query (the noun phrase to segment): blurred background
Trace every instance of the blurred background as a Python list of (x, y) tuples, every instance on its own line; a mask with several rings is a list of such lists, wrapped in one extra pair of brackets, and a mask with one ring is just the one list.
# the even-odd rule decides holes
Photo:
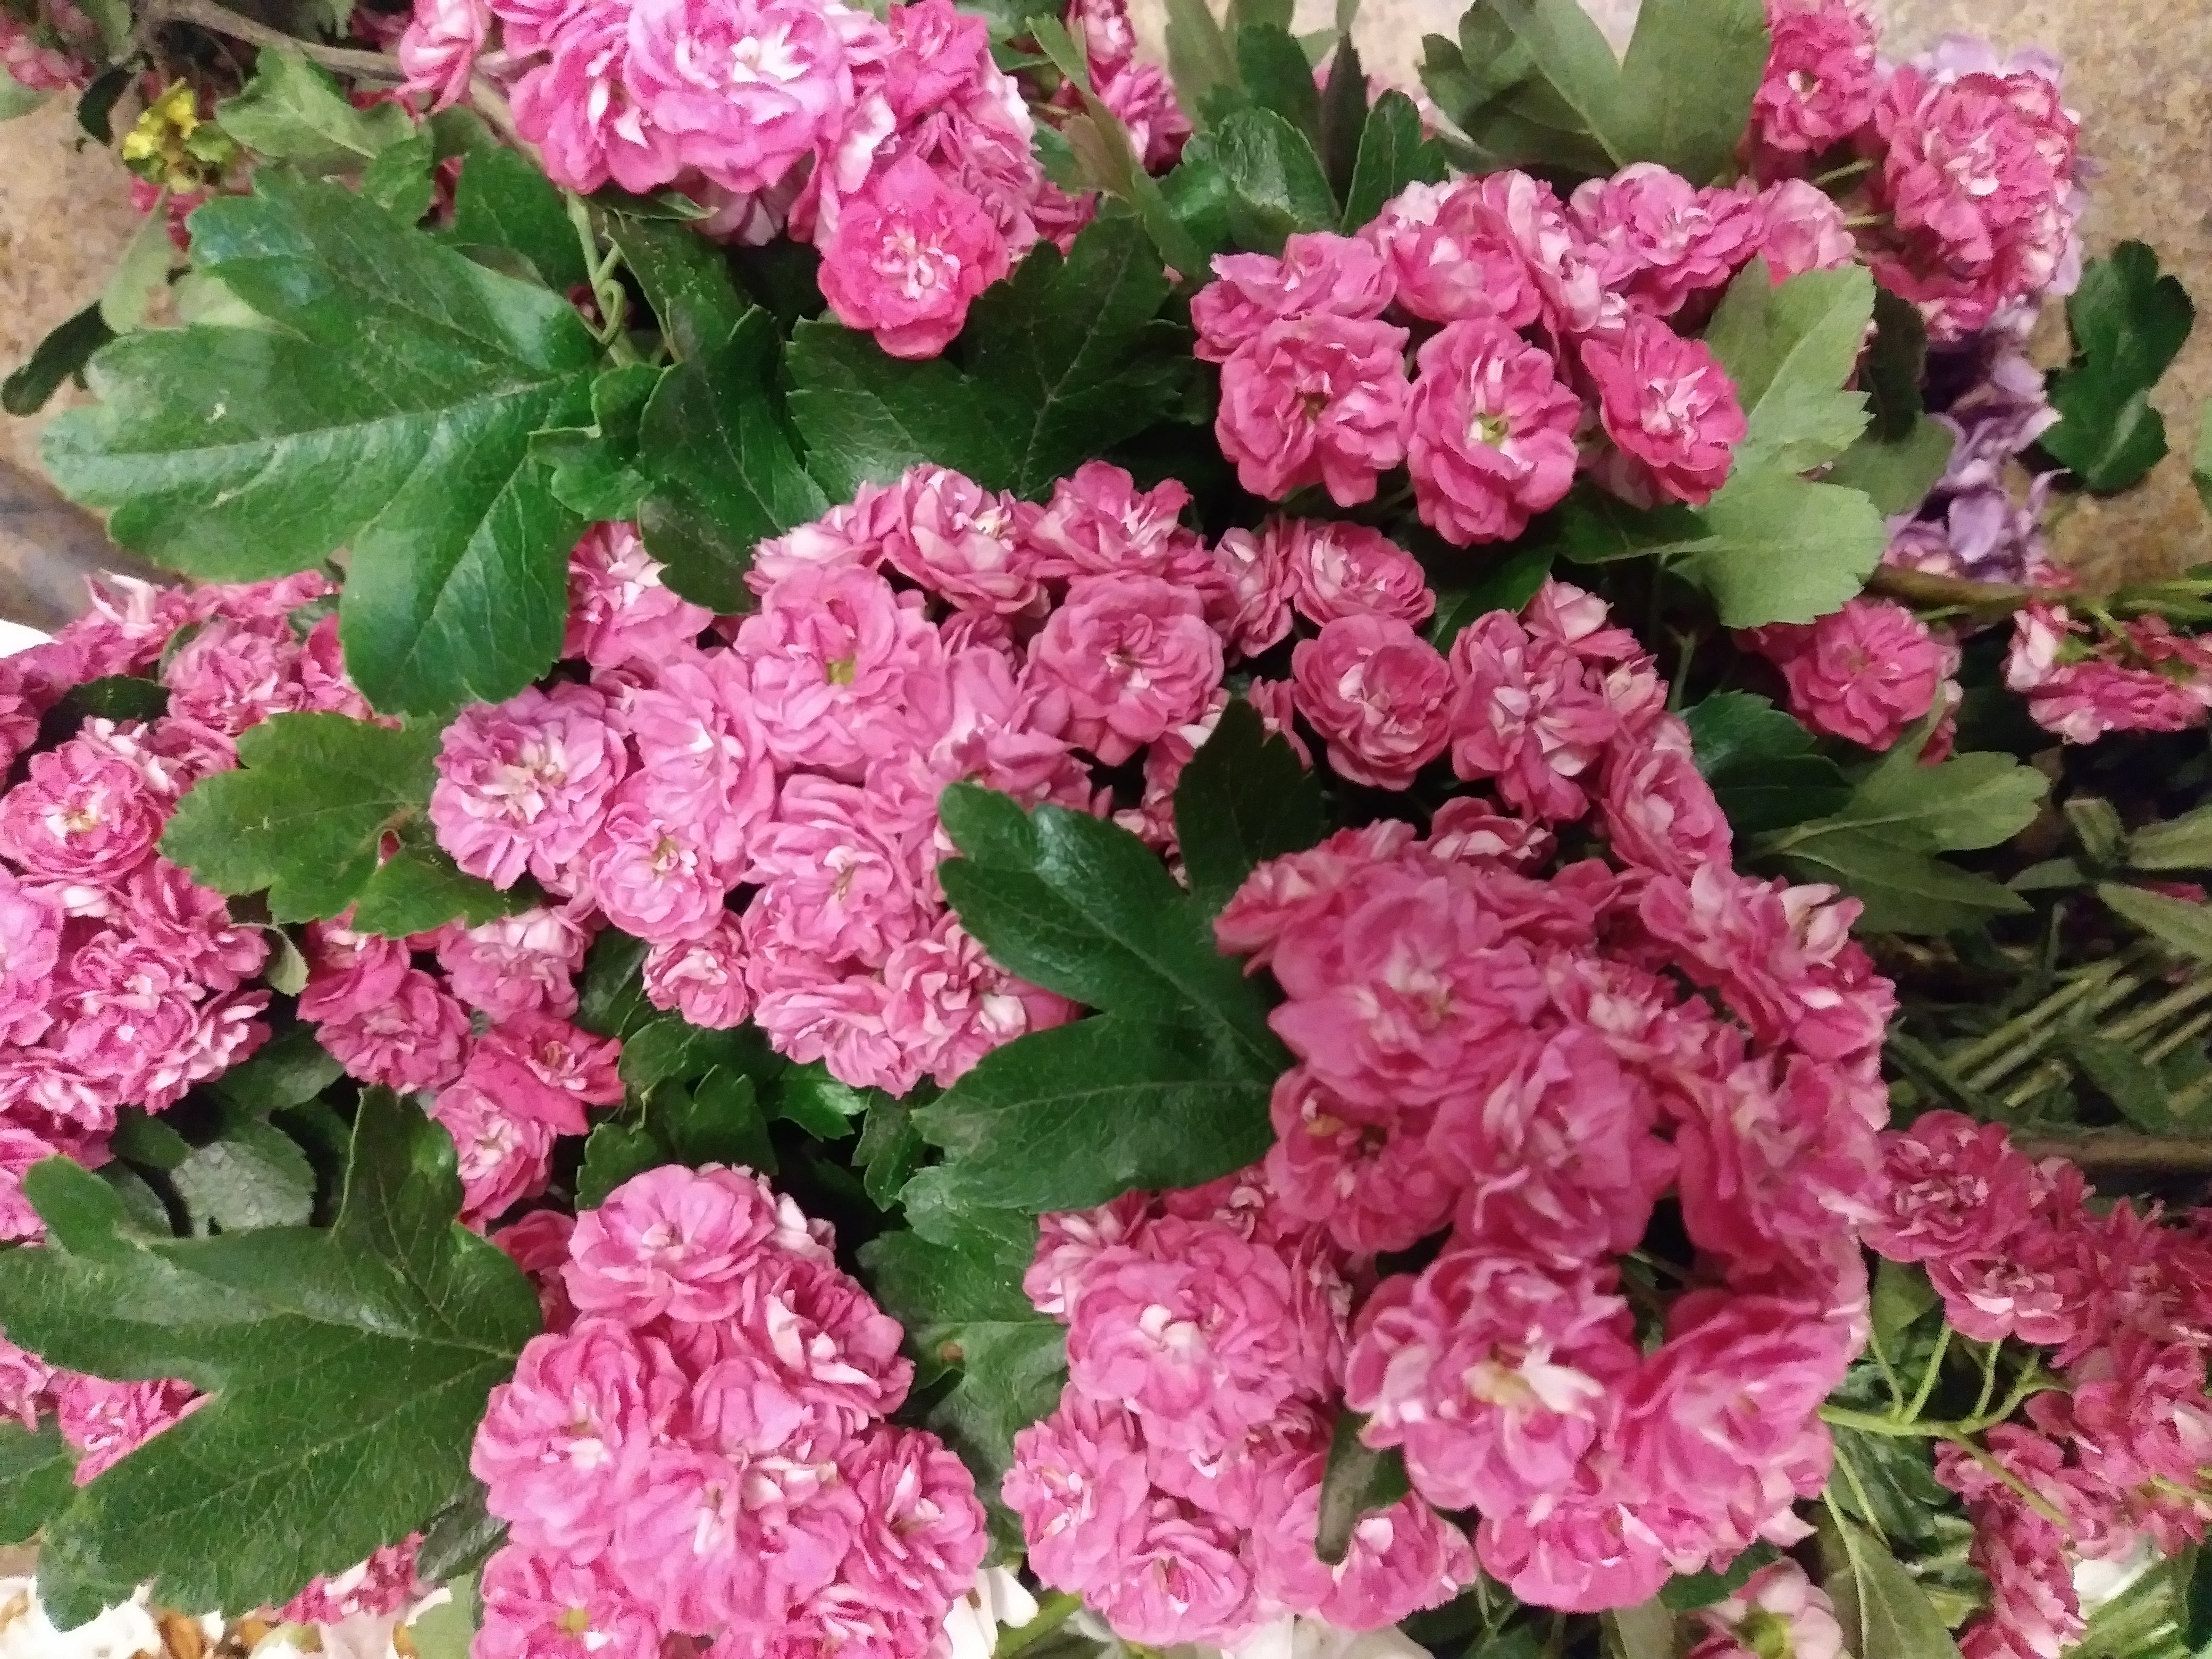
[[(2085, 122), (2083, 149), (2099, 166), (2083, 228), (2093, 255), (2128, 237), (2149, 241), (2204, 308), (2212, 306), (2212, 5), (2195, 0), (1873, 0), (1886, 22), (1884, 49), (1893, 58), (1919, 51), (1948, 31), (1986, 34), (2003, 51), (2039, 44), (2065, 61), (2067, 98)], [(135, 226), (126, 176), (109, 155), (82, 137), (65, 102), (0, 125), (0, 373), (22, 361), (47, 330), (95, 298)], [(2062, 556), (2075, 563), (2150, 572), (2212, 558), (2185, 464), (2212, 387), (2212, 319), (2203, 320), (2157, 394), (2174, 452), (2145, 486), (2111, 503), (2079, 499), (2053, 537)], [(23, 609), (51, 597), (9, 586), (25, 542), (83, 534), (31, 480), (42, 419), (0, 418), (0, 614), (34, 621)], [(1452, 33), (1462, 0), (1364, 0), (1355, 33), (1368, 70), (1411, 86), (1424, 33)], [(1633, 27), (1637, 0), (1583, 0), (1620, 46)], [(1139, 29), (1158, 56), (1161, 0), (1133, 0)], [(1300, 0), (1300, 28), (1327, 27), (1334, 0)], [(2051, 334), (2048, 362), (2063, 354), (2063, 333)]]

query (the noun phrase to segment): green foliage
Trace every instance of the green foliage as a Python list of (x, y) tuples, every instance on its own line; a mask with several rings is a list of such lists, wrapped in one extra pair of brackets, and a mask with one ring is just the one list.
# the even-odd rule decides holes
[(309, 173), (357, 172), (385, 149), (408, 140), (414, 128), (400, 105), (385, 101), (365, 110), (356, 107), (327, 72), (293, 50), (269, 49), (256, 54), (253, 72), (241, 93), (216, 105), (216, 120), (232, 138), (270, 160), (287, 161)]
[(677, 358), (692, 357), (728, 340), (750, 307), (734, 283), (724, 251), (681, 222), (632, 211), (606, 211), (599, 217), (604, 229), (639, 283)]
[(1285, 25), (1264, 22), (1243, 24), (1237, 32), (1234, 46), (1240, 79), (1252, 106), (1273, 112), (1304, 136), (1317, 151), (1321, 143), (1322, 109), (1320, 91), (1304, 53)]
[(1878, 286), (1874, 295), (1873, 319), (1877, 328), (1874, 341), (1863, 354), (1859, 378), (1865, 391), (1870, 419), (1869, 435), (1883, 442), (1894, 442), (1905, 437), (1923, 415), (1924, 404), (1921, 388), (1926, 368), (1928, 341), (1925, 323), (1916, 304)]
[(1950, 429), (1932, 418), (1917, 417), (1899, 438), (1885, 441), (1871, 428), (1838, 456), (1826, 475), (1826, 482), (1865, 494), (1882, 514), (1889, 516), (1912, 512), (1923, 503), (1948, 465), (1956, 440)]
[(97, 301), (78, 312), (46, 333), (27, 359), (0, 383), (0, 409), (11, 416), (27, 416), (40, 410), (64, 381), (81, 378), (92, 355), (116, 337), (101, 316)]
[(1769, 56), (1771, 39), (1762, 0), (1644, 0), (1621, 70), (1617, 103), (1607, 110), (1607, 143), (1624, 161), (1656, 160), (1698, 185), (1712, 182), (1729, 171)]
[(2134, 870), (2157, 872), (2212, 869), (2212, 805), (2206, 805), (2175, 818), (2142, 825), (2126, 838), (2124, 860)]
[(169, 1605), (231, 1608), (282, 1603), (316, 1572), (414, 1530), (468, 1488), (467, 1452), (490, 1387), (509, 1376), (520, 1346), (538, 1327), (535, 1298), (521, 1273), (493, 1246), (454, 1223), (461, 1195), (452, 1143), (445, 1132), (383, 1090), (362, 1097), (340, 1215), (330, 1231), (287, 1227), (180, 1242), (139, 1233), (100, 1178), (58, 1158), (35, 1167), (25, 1188), (51, 1230), (47, 1248), (0, 1255), (0, 1316), (12, 1336), (58, 1364), (118, 1380), (183, 1377), (213, 1397), (80, 1492), (46, 1528), (40, 1565), (41, 1596), (60, 1625), (77, 1624), (150, 1579)]
[(1833, 459), (1852, 442), (1868, 425), (1866, 393), (1842, 389), (1852, 373), (1874, 307), (1875, 287), (1870, 273), (1863, 266), (1803, 272), (1777, 286), (1763, 258), (1753, 260), (1731, 283), (1706, 332), (1705, 342), (1734, 381), (1749, 428), (1733, 464), (1740, 472), (1778, 469), (1796, 474)]
[(1426, 637), (1440, 651), (1448, 652), (1457, 635), (1466, 626), (1492, 611), (1518, 611), (1534, 597), (1551, 574), (1556, 550), (1540, 540), (1526, 540), (1487, 557), (1468, 586), (1438, 586), (1437, 609), (1431, 620)]
[(1883, 514), (1867, 496), (1855, 489), (1803, 479), (1789, 473), (1751, 471), (1735, 475), (1698, 514), (1707, 534), (1669, 568), (1709, 592), (1723, 625), (1735, 629), (1777, 622), (1806, 623), (1839, 609), (1859, 592), (1881, 560), (1888, 539)]
[(35, 1433), (13, 1419), (0, 1424), (0, 1541), (12, 1546), (27, 1543), (65, 1509), (75, 1494), (74, 1474), (76, 1455), (61, 1437), (58, 1420), (49, 1418)]
[(276, 327), (198, 326), (128, 335), (95, 355), (88, 376), (101, 403), (58, 417), (44, 440), (48, 471), (78, 501), (114, 509), (108, 527), (123, 544), (203, 578), (252, 580), (313, 566), (341, 546), (350, 554), (340, 623), (349, 670), (379, 708), (422, 713), (513, 695), (557, 655), (566, 611), (566, 558), (581, 523), (554, 499), (528, 442), (534, 429), (582, 422), (595, 353), (591, 337), (562, 295), (488, 271), (342, 187), (264, 169), (252, 196), (218, 198), (193, 215), (195, 263)]
[(721, 614), (749, 610), (754, 602), (744, 581), (756, 544), (822, 515), (830, 503), (802, 465), (784, 416), (777, 382), (781, 342), (769, 313), (756, 307), (744, 313), (726, 339), (686, 358), (659, 380), (641, 414), (636, 465), (653, 482), (637, 516), (647, 550), (665, 566), (664, 581), (677, 594)]
[(2041, 437), (2041, 446), (2051, 457), (2071, 470), (2087, 489), (2100, 493), (2124, 489), (2140, 479), (2167, 451), (2163, 416), (2149, 404), (2149, 393), (2185, 344), (2193, 325), (2193, 305), (2177, 276), (2160, 274), (2157, 255), (2147, 244), (2131, 240), (2119, 245), (2109, 258), (2089, 261), (2066, 307), (2075, 349), (2071, 364), (2053, 375), (2049, 394), (2062, 419)]
[(1447, 175), (1448, 161), (1441, 145), (1424, 136), (1419, 110), (1407, 94), (1393, 89), (1383, 94), (1369, 111), (1358, 142), (1356, 162), (1346, 192), (1340, 228), (1347, 234), (1356, 232), (1376, 218), (1383, 206), (1413, 182), (1438, 183)]
[(1239, 71), (1230, 40), (1206, 0), (1167, 0), (1165, 40), (1173, 84), (1182, 109), (1200, 118), (1209, 105), (1209, 95), (1218, 87), (1236, 88)]
[(497, 247), (524, 258), (544, 285), (563, 294), (589, 279), (580, 240), (558, 189), (524, 155), (501, 147), (470, 153), (463, 164), (456, 191), (452, 239), (456, 245)]
[(101, 291), (97, 307), (103, 325), (114, 334), (123, 335), (144, 328), (155, 290), (166, 286), (176, 254), (168, 233), (166, 191), (154, 204), (124, 249)]
[[(356, 928), (401, 938), (459, 917), (473, 927), (527, 904), (527, 895), (503, 893), (459, 871), (432, 838), (425, 817), (440, 738), (434, 727), (387, 728), (336, 714), (303, 713), (276, 715), (240, 735), (238, 769), (205, 776), (180, 802), (163, 835), (161, 850), (203, 884), (228, 895), (267, 892), (270, 915), (279, 922), (331, 918), (352, 905)], [(398, 850), (378, 863), (386, 836), (397, 836)]]
[(872, 1102), (883, 1095), (880, 1090), (854, 1088), (834, 1079), (822, 1062), (792, 1066), (782, 1073), (776, 1088), (775, 1108), (778, 1117), (793, 1122), (817, 1139), (835, 1140), (845, 1137), (870, 1110)]
[(2208, 511), (2212, 511), (2212, 405), (2209, 405), (2201, 422), (2197, 441), (2191, 459), (2192, 479), (2201, 501), (2205, 504)]
[(207, 1086), (239, 1111), (261, 1115), (304, 1104), (318, 1097), (343, 1073), (341, 1066), (315, 1039), (312, 1027), (302, 1024), (276, 1034), (244, 1061), (230, 1068)]
[(597, 1125), (588, 1135), (575, 1187), (575, 1202), (579, 1210), (599, 1207), (611, 1193), (635, 1176), (676, 1160), (658, 1138), (641, 1127), (611, 1121)]
[(2167, 947), (2185, 956), (2202, 961), (2212, 961), (2212, 909), (2203, 904), (2118, 883), (2108, 882), (2098, 884), (2097, 895), (2107, 908)]
[(807, 467), (830, 499), (848, 499), (862, 482), (888, 482), (922, 460), (957, 468), (987, 486), (1038, 498), (1082, 463), (1174, 411), (1190, 374), (1184, 335), (1157, 317), (1170, 292), (1156, 250), (1133, 215), (1110, 210), (1082, 233), (1065, 261), (1049, 243), (1039, 245), (1011, 278), (977, 300), (959, 345), (961, 365), (947, 356), (915, 363), (890, 359), (863, 336), (823, 320), (799, 325), (787, 355), (791, 416), (808, 446)]
[(542, 430), (532, 436), (532, 454), (550, 465), (550, 487), (557, 501), (589, 520), (635, 520), (654, 483), (640, 467), (641, 433), (647, 408), (656, 390), (677, 372), (632, 362), (605, 370), (594, 379), (590, 392), (591, 426)]
[(1319, 781), (1301, 764), (1285, 738), (1267, 735), (1257, 711), (1240, 699), (1228, 705), (1212, 735), (1200, 745), (1179, 778), (1175, 793), (1175, 814), (1190, 892), (1209, 911), (1218, 911), (1261, 861), (1315, 845), (1328, 830)]
[(1252, 107), (1235, 110), (1186, 147), (1186, 162), (1218, 167), (1228, 186), (1229, 227), (1238, 247), (1278, 254), (1291, 234), (1334, 228), (1340, 215), (1316, 149), (1302, 131), (1269, 108)]
[(1602, 1615), (1610, 1629), (1611, 1648), (1620, 1659), (1675, 1659), (1678, 1646), (1676, 1616), (1662, 1594), (1634, 1606), (1614, 1609)]
[(1828, 1571), (1824, 1585), (1843, 1627), (1845, 1649), (1858, 1659), (1958, 1659), (1958, 1645), (1922, 1586), (1884, 1544), (1855, 1523), (1844, 1520), (1823, 1534), (1822, 1554)]
[(215, 1138), (192, 1149), (169, 1170), (169, 1180), (192, 1219), (194, 1233), (241, 1233), (270, 1227), (304, 1227), (313, 1215), (316, 1188), (315, 1172), (299, 1146), (280, 1130), (249, 1113), (226, 1111)]
[(1378, 1450), (1365, 1444), (1359, 1436), (1366, 1419), (1347, 1410), (1339, 1414), (1334, 1425), (1318, 1504), (1316, 1551), (1321, 1561), (1332, 1565), (1341, 1564), (1348, 1550), (1353, 1530), (1363, 1516), (1393, 1506), (1411, 1492), (1410, 1482), (1401, 1455), (1395, 1447)]
[(1835, 812), (1844, 807), (1852, 793), (1836, 763), (1818, 753), (1813, 733), (1763, 697), (1739, 691), (1716, 693), (1686, 712), (1697, 763), (1735, 830), (1740, 836), (1778, 830)]
[(1864, 903), (1859, 926), (1864, 931), (1935, 934), (1978, 926), (1996, 915), (2025, 913), (2026, 903), (1999, 884), (1939, 859), (1940, 853), (1990, 848), (2011, 837), (2033, 820), (2049, 787), (2044, 775), (1999, 752), (1958, 755), (1936, 766), (1920, 763), (1926, 728), (1904, 738), (1859, 781), (1848, 802), (1834, 814), (1759, 836), (1751, 845), (1755, 857), (1778, 864), (1796, 879), (1834, 883)]

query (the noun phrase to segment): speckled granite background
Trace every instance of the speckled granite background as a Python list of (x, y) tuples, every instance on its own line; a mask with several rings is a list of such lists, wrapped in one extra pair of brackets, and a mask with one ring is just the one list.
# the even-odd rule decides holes
[[(2061, 551), (2078, 563), (2169, 568), (2212, 557), (2212, 543), (2179, 456), (2192, 446), (2212, 383), (2212, 35), (2204, 0), (1887, 0), (1888, 50), (1910, 53), (1953, 29), (1989, 33), (2002, 46), (2039, 43), (2056, 51), (2069, 65), (2068, 99), (2085, 117), (2087, 149), (2101, 165), (2085, 228), (2093, 252), (2131, 236), (2150, 241), (2191, 289), (2206, 315), (2158, 397), (2175, 451), (2148, 486), (2113, 503), (2083, 501), (2060, 526)], [(106, 155), (81, 142), (67, 110), (56, 105), (0, 127), (0, 366), (19, 362), (46, 330), (94, 297), (134, 225), (124, 176)], [(1451, 32), (1457, 0), (1364, 0), (1357, 34), (1369, 69), (1409, 84), (1425, 32)], [(34, 465), (37, 422), (0, 418), (0, 458)], [(1584, 0), (1619, 43), (1632, 26), (1637, 0)], [(1299, 0), (1302, 27), (1324, 27), (1334, 13), (1334, 0)], [(1157, 43), (1160, 0), (1134, 0), (1141, 29)]]

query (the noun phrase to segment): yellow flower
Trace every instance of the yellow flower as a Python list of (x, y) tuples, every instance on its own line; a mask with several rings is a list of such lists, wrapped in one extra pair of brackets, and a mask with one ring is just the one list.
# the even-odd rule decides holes
[(121, 155), (127, 167), (141, 176), (178, 192), (197, 190), (216, 181), (237, 155), (237, 146), (220, 127), (199, 116), (196, 92), (181, 80), (170, 85), (149, 106), (121, 144)]

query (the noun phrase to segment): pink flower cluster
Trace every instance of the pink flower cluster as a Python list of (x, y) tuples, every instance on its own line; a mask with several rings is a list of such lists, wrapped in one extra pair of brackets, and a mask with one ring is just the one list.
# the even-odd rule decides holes
[(1778, 671), (1787, 689), (1789, 710), (1810, 729), (1877, 750), (1885, 750), (1941, 703), (1944, 713), (1930, 758), (1948, 750), (1949, 717), (1964, 695), (1955, 678), (1960, 656), (1955, 641), (1936, 634), (1905, 606), (1887, 599), (1861, 597), (1811, 623), (1775, 623), (1737, 635), (1738, 643), (1764, 656)]
[(189, 1384), (175, 1379), (120, 1383), (48, 1366), (42, 1359), (0, 1337), (0, 1419), (13, 1419), (34, 1433), (43, 1415), (52, 1413), (64, 1441), (76, 1455), (74, 1483), (82, 1487), (187, 1414), (202, 1398)]
[(69, 93), (83, 88), (91, 80), (94, 66), (92, 54), (100, 49), (99, 30), (80, 9), (68, 0), (46, 0), (29, 8), (33, 16), (27, 20), (13, 9), (0, 9), (0, 71), (18, 86), (32, 92)]
[(984, 1514), (964, 1466), (933, 1436), (884, 1422), (906, 1395), (912, 1367), (898, 1354), (902, 1332), (831, 1259), (830, 1234), (745, 1170), (667, 1166), (636, 1177), (575, 1219), (560, 1271), (574, 1313), (526, 1346), (513, 1381), (495, 1389), (471, 1455), (490, 1512), (510, 1523), (507, 1542), (483, 1569), (478, 1659), (656, 1659), (665, 1635), (700, 1637), (719, 1659), (805, 1659), (835, 1651), (921, 1659), (938, 1644), (947, 1613), (972, 1583), (986, 1548)]
[[(1070, 0), (1064, 20), (1072, 37), (1083, 42), (1093, 90), (1126, 128), (1137, 161), (1150, 172), (1162, 173), (1174, 167), (1194, 129), (1181, 108), (1168, 76), (1156, 64), (1138, 59), (1137, 41), (1126, 0)], [(1054, 99), (1054, 106), (1073, 112), (1081, 109), (1080, 99), (1074, 88), (1064, 86)]]
[(2201, 1211), (2178, 1227), (2127, 1202), (2094, 1209), (2079, 1171), (2060, 1158), (2035, 1163), (2012, 1146), (2004, 1128), (1937, 1110), (1883, 1138), (1888, 1198), (1865, 1240), (1889, 1260), (1923, 1264), (1954, 1329), (1980, 1342), (2014, 1341), (2043, 1349), (2066, 1386), (2030, 1398), (2026, 1418), (1989, 1431), (1988, 1455), (2015, 1486), (1953, 1445), (1939, 1449), (1938, 1475), (1966, 1499), (1978, 1529), (1973, 1559), (1991, 1578), (1992, 1604), (1961, 1636), (1968, 1659), (2053, 1659), (2085, 1629), (2070, 1571), (2073, 1558), (2124, 1559), (2145, 1534), (2162, 1554), (2203, 1539), (2212, 1516), (2212, 1402), (2206, 1395), (2206, 1352), (2212, 1348), (2212, 1239)]
[(1474, 1554), (1461, 1531), (1415, 1496), (1358, 1519), (1343, 1561), (1332, 1568), (1316, 1554), (1320, 1494), (1343, 1371), (1352, 1291), (1347, 1255), (1319, 1228), (1291, 1214), (1258, 1169), (1194, 1190), (1127, 1196), (1094, 1212), (1046, 1217), (1024, 1288), (1039, 1310), (1069, 1324), (1070, 1379), (1054, 1413), (1018, 1434), (1004, 1498), (1021, 1517), (1031, 1569), (1044, 1583), (1078, 1592), (1127, 1641), (1163, 1647), (1190, 1642), (1232, 1648), (1285, 1612), (1312, 1615), (1341, 1629), (1374, 1629), (1449, 1600), (1474, 1578)]
[[(1746, 424), (1732, 385), (1706, 348), (1665, 321), (1717, 293), (1752, 258), (1765, 255), (1776, 278), (1850, 260), (1853, 245), (1832, 203), (1796, 180), (1765, 191), (1701, 189), (1658, 167), (1640, 163), (1583, 185), (1563, 204), (1545, 184), (1516, 171), (1407, 188), (1355, 238), (1317, 233), (1292, 235), (1281, 255), (1218, 255), (1212, 281), (1192, 301), (1200, 357), (1223, 365), (1217, 436), (1247, 489), (1273, 500), (1317, 485), (1344, 507), (1371, 499), (1379, 474), (1405, 464), (1422, 520), (1458, 544), (1510, 540), (1565, 494), (1583, 465), (1632, 499), (1704, 502), (1724, 481)], [(1577, 439), (1595, 427), (1611, 442), (1602, 453), (1580, 452)]]
[[(1342, 1394), (1372, 1445), (1401, 1447), (1417, 1492), (1443, 1509), (1479, 1509), (1482, 1565), (1525, 1601), (1581, 1611), (1639, 1602), (1670, 1574), (1724, 1564), (1759, 1536), (1786, 1543), (1802, 1533), (1791, 1505), (1826, 1480), (1830, 1446), (1816, 1413), (1863, 1339), (1866, 1280), (1853, 1236), (1881, 1194), (1875, 1133), (1888, 1118), (1877, 1061), (1893, 994), (1847, 933), (1856, 907), (1827, 889), (1754, 881), (1731, 870), (1729, 835), (1650, 659), (1594, 599), (1553, 582), (1520, 616), (1494, 612), (1454, 642), (1454, 769), (1486, 790), (1446, 801), (1426, 835), (1388, 819), (1262, 866), (1217, 920), (1219, 944), (1270, 972), (1285, 996), (1269, 1019), (1299, 1061), (1277, 1085), (1267, 1181), (1282, 1211), (1364, 1257), (1449, 1235), (1430, 1266), (1376, 1283), (1353, 1317)], [(1640, 1330), (1620, 1290), (1617, 1258), (1642, 1240), (1658, 1200), (1674, 1194), (1697, 1257), (1659, 1328)], [(1598, 836), (1611, 856), (1559, 859), (1563, 825), (1578, 848)]]
[(2176, 732), (2203, 726), (2212, 707), (2212, 648), (2193, 636), (2176, 633), (2160, 616), (2145, 615), (2105, 630), (2071, 617), (2064, 606), (2038, 600), (2018, 611), (2004, 674), (2008, 688), (2024, 695), (2032, 719), (2071, 744), (2090, 743), (2108, 732)]
[[(49, 642), (0, 661), (0, 760), (22, 769), (0, 800), (0, 1238), (37, 1237), (40, 1223), (19, 1194), (22, 1171), (57, 1151), (97, 1166), (120, 1107), (160, 1111), (249, 1054), (266, 1037), (267, 992), (252, 988), (270, 948), (262, 930), (234, 922), (225, 902), (158, 854), (158, 840), (176, 803), (198, 779), (234, 765), (236, 735), (270, 714), (308, 708), (368, 714), (339, 663), (335, 616), (314, 614), (330, 584), (313, 574), (265, 583), (184, 591), (123, 581), (94, 590), (94, 609)], [(167, 711), (153, 720), (83, 719), (70, 734), (42, 747), (41, 722), (74, 687), (114, 676), (144, 677), (157, 667)]]
[(821, 286), (836, 315), (900, 356), (933, 356), (960, 329), (970, 301), (1042, 238), (1067, 243), (1090, 210), (1049, 184), (1030, 150), (1035, 125), (1018, 85), (992, 62), (985, 22), (941, 0), (892, 7), (886, 21), (830, 0), (420, 0), (398, 52), (411, 90), (441, 106), (461, 96), (496, 21), (499, 50), (482, 61), (509, 82), (515, 121), (556, 184), (583, 192), (612, 182), (635, 193), (675, 186), (710, 210), (703, 230), (756, 243), (785, 231), (822, 251)]

